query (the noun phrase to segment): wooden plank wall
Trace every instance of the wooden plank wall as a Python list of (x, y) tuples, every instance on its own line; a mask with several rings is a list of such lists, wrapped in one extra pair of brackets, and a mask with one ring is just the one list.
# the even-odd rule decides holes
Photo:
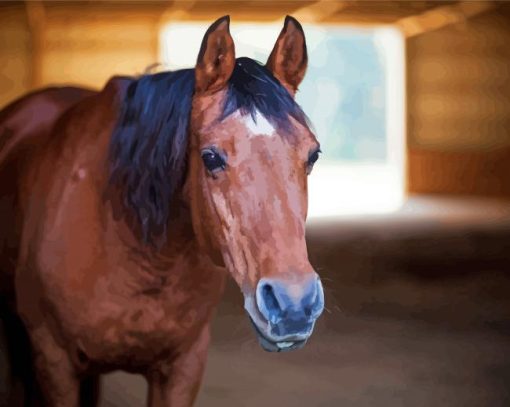
[[(99, 88), (114, 74), (127, 75), (134, 75), (142, 73), (150, 66), (158, 62), (159, 19), (161, 15), (161, 10), (141, 7), (115, 6), (89, 7), (63, 3), (62, 6), (45, 7), (43, 27), (37, 34), (42, 37), (35, 43), (24, 5), (0, 9), (0, 46), (2, 50), (0, 54), (0, 108), (30, 90), (51, 85), (71, 84)], [(36, 52), (40, 57), (37, 61), (33, 59)]]
[(75, 83), (95, 87), (104, 83), (114, 74), (125, 74), (130, 75), (143, 73), (148, 67), (158, 61), (158, 14), (149, 12), (143, 9), (131, 10), (127, 7), (81, 8), (80, 12), (70, 12), (67, 7), (49, 9), (47, 16), (47, 24), (44, 55), (41, 68), (42, 85), (53, 83)]
[(20, 7), (5, 7), (0, 13), (0, 108), (6, 104), (29, 90), (31, 83), (31, 57), (30, 50), (31, 46), (25, 11)]
[(410, 38), (407, 42), (408, 123), (408, 187), (410, 193), (436, 193), (510, 196), (510, 84), (510, 7), (499, 7), (491, 12), (475, 17), (467, 22), (458, 24)]

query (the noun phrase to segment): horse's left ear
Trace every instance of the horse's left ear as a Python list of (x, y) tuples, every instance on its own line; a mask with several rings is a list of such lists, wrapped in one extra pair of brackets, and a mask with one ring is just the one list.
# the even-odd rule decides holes
[(290, 16), (286, 16), (284, 26), (268, 59), (266, 66), (273, 74), (287, 89), (293, 96), (305, 75), (308, 60), (305, 36), (301, 25), (296, 19)]
[(195, 93), (213, 93), (224, 87), (232, 74), (235, 64), (235, 52), (234, 43), (229, 31), (230, 19), (228, 15), (219, 19), (210, 26), (203, 38), (195, 69)]

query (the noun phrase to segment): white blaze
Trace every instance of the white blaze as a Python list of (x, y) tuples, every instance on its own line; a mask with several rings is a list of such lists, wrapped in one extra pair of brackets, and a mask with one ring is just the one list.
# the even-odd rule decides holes
[(256, 110), (255, 113), (255, 119), (249, 114), (244, 116), (245, 126), (249, 129), (250, 133), (250, 137), (255, 136), (265, 136), (272, 137), (275, 133), (275, 129), (272, 124), (268, 121), (266, 119), (260, 112)]

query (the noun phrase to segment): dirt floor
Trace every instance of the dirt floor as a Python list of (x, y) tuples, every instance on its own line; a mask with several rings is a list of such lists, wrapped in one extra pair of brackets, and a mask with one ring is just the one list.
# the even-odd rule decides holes
[[(323, 278), (326, 289), (326, 310), (309, 344), (302, 350), (284, 354), (269, 354), (260, 349), (242, 308), (242, 297), (233, 283), (228, 286), (213, 327), (213, 339), (202, 389), (197, 403), (197, 407), (234, 406), (244, 407), (275, 406), (361, 407), (432, 406), (487, 407), (510, 406), (510, 206), (507, 202), (443, 199), (412, 199), (397, 215), (352, 219), (326, 219), (310, 223), (308, 234), (310, 258)], [(118, 372), (104, 376), (102, 406), (144, 406), (147, 386), (143, 378)]]

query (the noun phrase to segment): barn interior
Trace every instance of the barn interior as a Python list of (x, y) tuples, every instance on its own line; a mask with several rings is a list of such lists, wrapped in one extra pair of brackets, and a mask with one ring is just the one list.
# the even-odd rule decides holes
[[(0, 3), (0, 108), (34, 89), (57, 84), (75, 84), (100, 89), (112, 75), (139, 75), (152, 70), (174, 69), (193, 64), (204, 30), (215, 19), (228, 13), (242, 50), (264, 61), (287, 14), (297, 17), (309, 36), (310, 68), (298, 98), (318, 132), (325, 153), (310, 178), (310, 213), (307, 232), (309, 256), (325, 285), (326, 309), (308, 346), (297, 352), (269, 354), (261, 350), (244, 313), (240, 291), (230, 280), (216, 316), (207, 369), (196, 406), (360, 406), (510, 406), (510, 47), (510, 3), (494, 1), (331, 1), (327, 0), (219, 1), (29, 1)], [(103, 377), (101, 406), (143, 406), (146, 398), (146, 385), (142, 377), (116, 372)]]

